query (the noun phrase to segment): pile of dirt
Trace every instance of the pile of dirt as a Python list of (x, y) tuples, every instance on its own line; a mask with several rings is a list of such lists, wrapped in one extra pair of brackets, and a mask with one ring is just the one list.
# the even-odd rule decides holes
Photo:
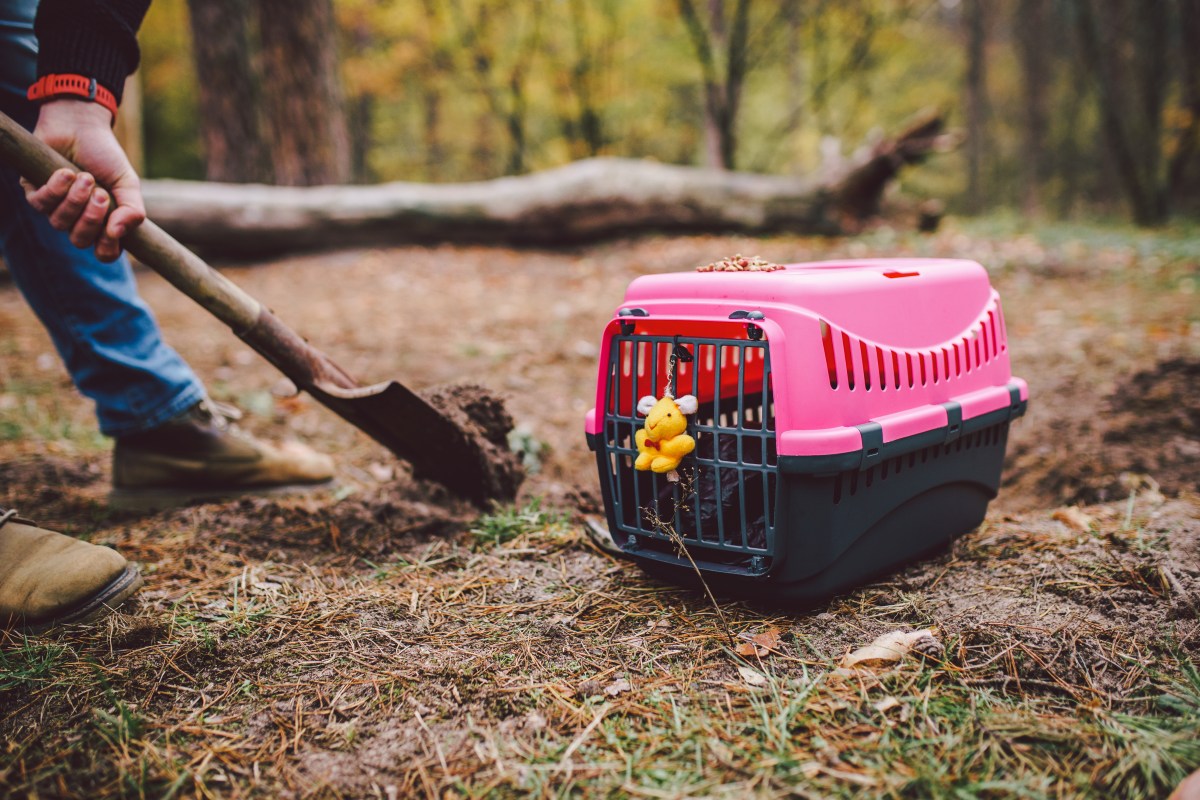
[(57, 487), (60, 491), (72, 487), (88, 486), (99, 480), (102, 476), (98, 463), (73, 458), (45, 456), (41, 457), (0, 462), (0, 486), (27, 485), (40, 485), (48, 487)]
[(1108, 463), (1124, 470), (1151, 475), (1166, 491), (1196, 490), (1200, 480), (1200, 360), (1180, 359), (1162, 362), (1156, 369), (1139, 373), (1128, 383), (1118, 389), (1108, 400), (1109, 424), (1103, 434), (1104, 454)]
[(525, 477), (519, 457), (508, 446), (508, 436), (514, 426), (514, 421), (505, 407), (503, 400), (484, 387), (474, 384), (455, 383), (424, 392), (425, 399), (460, 428), (466, 439), (458, 449), (464, 460), (462, 473), (465, 480), (479, 480), (479, 485), (463, 486), (463, 493), (482, 506), (490, 500), (512, 501)]
[(1163, 361), (1122, 381), (1110, 395), (1093, 402), (1084, 388), (1067, 383), (1032, 393), (1030, 418), (1017, 424), (1023, 428), (1011, 444), (1003, 496), (1011, 507), (1025, 508), (1102, 502), (1127, 496), (1133, 487), (1147, 477), (1167, 495), (1200, 489), (1200, 389), (1200, 359), (1176, 358)]
[(403, 557), (440, 540), (455, 540), (478, 518), (479, 510), (438, 483), (399, 478), (330, 502), (325, 496), (248, 497), (232, 503), (206, 505), (166, 513), (167, 526), (189, 524), (200, 530), (218, 533), (222, 549), (248, 561), (261, 560), (303, 561), (314, 564), (358, 568), (367, 562)]
[(91, 518), (96, 511), (97, 486), (106, 475), (100, 461), (52, 456), (38, 456), (0, 462), (0, 508), (17, 510), (24, 517), (35, 518), (39, 523), (48, 524), (55, 521), (61, 526), (75, 522), (80, 518)]

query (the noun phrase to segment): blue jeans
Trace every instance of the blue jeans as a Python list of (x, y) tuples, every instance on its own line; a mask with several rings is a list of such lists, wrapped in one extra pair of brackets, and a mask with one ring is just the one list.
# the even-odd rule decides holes
[[(181, 357), (164, 343), (152, 313), (138, 295), (130, 264), (124, 256), (109, 265), (99, 261), (91, 250), (74, 248), (66, 233), (55, 230), (46, 217), (29, 207), (14, 171), (0, 165), (0, 253), (16, 285), (48, 331), (78, 390), (94, 401), (101, 431), (110, 437), (149, 430), (188, 409), (204, 397), (204, 387)], [(31, 130), (36, 122), (37, 108), (25, 98), (25, 90), (36, 77), (36, 42), (32, 26), (37, 0), (0, 0), (0, 110)]]

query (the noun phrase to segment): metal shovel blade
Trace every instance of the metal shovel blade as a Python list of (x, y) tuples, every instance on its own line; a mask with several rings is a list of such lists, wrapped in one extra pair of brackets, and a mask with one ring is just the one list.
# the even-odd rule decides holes
[(512, 500), (521, 482), (520, 466), (503, 441), (494, 441), (495, 432), (482, 429), (462, 411), (463, 419), (451, 419), (451, 414), (458, 416), (452, 408), (438, 408), (400, 383), (394, 381), (348, 392), (338, 387), (304, 386), (313, 397), (412, 465), (414, 476), (435, 481), (482, 507), (492, 500)]

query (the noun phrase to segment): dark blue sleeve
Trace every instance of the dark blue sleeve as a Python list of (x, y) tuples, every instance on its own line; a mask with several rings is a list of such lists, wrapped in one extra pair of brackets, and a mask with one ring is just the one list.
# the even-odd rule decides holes
[(35, 30), (39, 42), (38, 75), (69, 73), (94, 78), (113, 93), (119, 102), (122, 96), (125, 78), (137, 68), (140, 56), (136, 35), (150, 4), (150, 0), (41, 0), (35, 20)]

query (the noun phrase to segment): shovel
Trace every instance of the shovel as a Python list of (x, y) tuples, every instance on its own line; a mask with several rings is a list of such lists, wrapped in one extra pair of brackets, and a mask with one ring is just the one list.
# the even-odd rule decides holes
[[(228, 326), (235, 334), (319, 402), (412, 465), (415, 477), (433, 480), (482, 507), (490, 500), (512, 500), (521, 480), (520, 468), (503, 439), (512, 423), (496, 402), (485, 396), (467, 397), (462, 404), (449, 392), (436, 405), (395, 381), (364, 386), (286, 325), (259, 302), (148, 219), (121, 241), (126, 250)], [(33, 185), (42, 185), (60, 168), (79, 169), (4, 114), (0, 112), (0, 161), (14, 168)]]

